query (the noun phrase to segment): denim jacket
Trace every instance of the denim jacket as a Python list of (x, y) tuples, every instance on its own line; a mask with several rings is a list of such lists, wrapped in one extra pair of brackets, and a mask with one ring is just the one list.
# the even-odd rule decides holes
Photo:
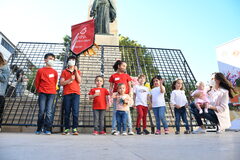
[(5, 96), (6, 88), (7, 88), (8, 80), (10, 73), (10, 71), (7, 65), (3, 65), (5, 66), (0, 67), (0, 96)]

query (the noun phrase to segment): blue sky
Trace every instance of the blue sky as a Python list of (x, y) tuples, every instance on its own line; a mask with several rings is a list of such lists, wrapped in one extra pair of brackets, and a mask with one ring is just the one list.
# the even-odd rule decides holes
[[(216, 47), (240, 36), (240, 0), (146, 0), (117, 0), (117, 7), (118, 27), (119, 33), (148, 47), (181, 49), (191, 68), (197, 80), (202, 80), (206, 81), (212, 72), (218, 71), (216, 56)], [(79, 23), (87, 20), (88, 6), (89, 0), (25, 0), (0, 0), (0, 30), (15, 44), (20, 41), (55, 42), (62, 42), (62, 37), (67, 34), (70, 35), (71, 25)]]

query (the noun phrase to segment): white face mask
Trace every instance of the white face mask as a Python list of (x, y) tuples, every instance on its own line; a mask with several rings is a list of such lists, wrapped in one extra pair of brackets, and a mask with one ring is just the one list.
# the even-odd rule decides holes
[(215, 80), (212, 79), (209, 84), (210, 86), (214, 87), (216, 84)]
[(74, 66), (75, 64), (75, 60), (69, 60), (68, 63), (69, 66)]
[(53, 66), (54, 64), (54, 60), (48, 60), (47, 64), (50, 66)]

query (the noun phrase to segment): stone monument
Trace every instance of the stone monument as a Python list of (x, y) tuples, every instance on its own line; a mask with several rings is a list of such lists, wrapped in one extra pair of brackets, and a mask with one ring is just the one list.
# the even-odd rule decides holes
[[(95, 27), (99, 27), (95, 30), (96, 32), (95, 39), (95, 43), (99, 45), (109, 45), (118, 46), (119, 44), (118, 32), (117, 25), (117, 21), (116, 16), (117, 18), (116, 9), (116, 0), (90, 0), (89, 3), (88, 15), (88, 19), (96, 18), (95, 19), (96, 23), (97, 23)], [(104, 13), (104, 12), (108, 12), (109, 14)], [(98, 13), (98, 17), (97, 15)]]

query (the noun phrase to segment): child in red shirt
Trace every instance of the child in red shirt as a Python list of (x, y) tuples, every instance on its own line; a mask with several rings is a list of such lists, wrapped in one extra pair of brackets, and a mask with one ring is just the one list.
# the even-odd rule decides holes
[(70, 113), (72, 112), (73, 121), (72, 130), (73, 135), (78, 135), (78, 129), (77, 131), (78, 124), (79, 110), (80, 90), (80, 86), (81, 78), (80, 74), (81, 74), (76, 65), (76, 57), (74, 56), (69, 56), (67, 60), (68, 67), (64, 70), (62, 72), (61, 76), (60, 83), (63, 87), (63, 102), (65, 114), (64, 119), (65, 131), (64, 129), (63, 135), (65, 135), (69, 134), (70, 126)]
[[(132, 78), (127, 74), (124, 72), (126, 72), (126, 68), (127, 66), (126, 62), (119, 60), (118, 61), (117, 60), (113, 66), (113, 68), (116, 73), (112, 75), (111, 76), (109, 80), (110, 84), (110, 95), (112, 96), (114, 92), (117, 92), (117, 88), (119, 83), (125, 84), (126, 88), (125, 94), (129, 94), (130, 97), (134, 97), (131, 95), (133, 95), (131, 85)], [(116, 103), (114, 99), (113, 103), (113, 107), (112, 124), (112, 133), (113, 135), (116, 131)], [(134, 134), (132, 131), (132, 124), (131, 113), (132, 112), (128, 111), (128, 117), (127, 122), (128, 120), (129, 135), (133, 135)]]
[[(103, 77), (101, 76), (97, 76), (95, 79), (96, 88), (92, 88), (89, 93), (89, 99), (92, 100), (93, 100), (93, 104), (92, 109), (93, 107), (94, 125), (94, 129), (93, 134), (95, 135), (102, 134), (106, 134), (106, 132), (104, 130), (104, 123), (105, 111), (108, 110), (109, 107), (107, 103), (108, 103), (108, 97), (109, 93), (107, 89), (103, 88), (102, 88), (104, 81)], [(99, 125), (99, 129), (98, 127)]]
[(37, 129), (36, 134), (40, 134), (43, 129), (45, 134), (50, 135), (51, 133), (52, 122), (53, 116), (53, 105), (56, 93), (56, 87), (58, 78), (58, 74), (57, 71), (52, 68), (54, 64), (55, 56), (54, 54), (50, 53), (49, 53), (44, 56), (44, 60), (46, 64), (46, 66), (38, 70), (36, 76), (35, 81), (35, 85), (36, 89), (39, 94), (39, 98), (38, 101), (39, 105), (39, 109), (37, 125)]

